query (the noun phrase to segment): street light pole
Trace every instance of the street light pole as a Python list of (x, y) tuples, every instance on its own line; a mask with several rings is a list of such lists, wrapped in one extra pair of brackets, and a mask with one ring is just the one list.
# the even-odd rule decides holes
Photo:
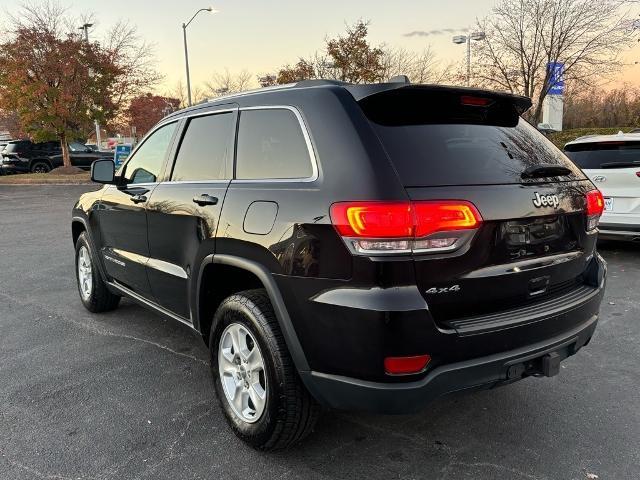
[(195, 13), (188, 22), (182, 24), (183, 34), (184, 47), (185, 59), (186, 75), (187, 87), (188, 105), (191, 106), (192, 104), (191, 88), (190, 81), (190, 75), (188, 55), (188, 51), (186, 30), (188, 26), (200, 12), (205, 11), (215, 13), (216, 11), (211, 7), (206, 8), (202, 8), (195, 12)]
[(485, 32), (481, 31), (477, 31), (467, 35), (458, 35), (453, 37), (453, 43), (457, 44), (461, 44), (466, 43), (467, 50), (466, 65), (467, 69), (466, 78), (466, 82), (467, 86), (470, 86), (471, 70), (471, 40), (477, 41), (484, 40), (486, 36)]
[(90, 23), (86, 23), (80, 27), (79, 26), (79, 30), (83, 30), (84, 32), (85, 41), (89, 44), (88, 29), (94, 25)]
[(183, 23), (182, 26), (183, 30), (184, 48), (185, 59), (186, 71), (187, 93), (188, 97), (188, 106), (192, 105), (191, 89), (190, 80), (190, 73), (188, 57), (187, 37), (186, 34), (186, 24)]
[[(101, 137), (100, 126), (97, 120), (94, 120), (95, 129), (96, 135), (96, 144), (100, 150), (101, 142)], [(94, 25), (91, 23), (85, 23), (78, 29), (84, 31), (84, 39), (87, 44), (89, 43), (88, 29)], [(89, 75), (91, 75), (91, 69), (89, 69)]]
[(467, 86), (470, 86), (471, 68), (471, 37), (469, 34), (467, 37)]

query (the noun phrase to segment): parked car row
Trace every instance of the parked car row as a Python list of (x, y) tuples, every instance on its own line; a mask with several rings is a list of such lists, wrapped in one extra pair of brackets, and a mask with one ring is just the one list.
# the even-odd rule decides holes
[[(45, 173), (63, 165), (62, 150), (58, 141), (35, 143), (29, 140), (13, 140), (7, 142), (4, 146), (0, 142), (0, 174), (15, 173)], [(103, 158), (111, 158), (114, 153), (97, 151), (91, 147), (80, 142), (71, 142), (68, 144), (72, 167), (73, 166), (89, 170), (93, 161)]]

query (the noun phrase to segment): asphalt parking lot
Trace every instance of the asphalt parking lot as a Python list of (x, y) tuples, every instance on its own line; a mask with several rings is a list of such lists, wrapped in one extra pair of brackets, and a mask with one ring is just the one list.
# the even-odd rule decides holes
[(531, 379), (495, 390), (457, 395), (435, 402), (420, 415), (392, 417), (334, 412), (324, 413), (313, 436), (291, 452), (260, 454), (243, 445), (227, 428), (222, 413), (214, 402), (206, 349), (200, 338), (182, 325), (163, 319), (126, 300), (116, 312), (93, 316), (81, 306), (75, 284), (70, 229), (70, 210), (77, 196), (91, 186), (0, 186), (0, 479), (252, 479), (256, 478), (353, 479), (640, 479), (640, 245), (606, 244), (601, 250), (609, 265), (609, 282), (599, 327), (590, 345), (564, 363), (560, 376), (549, 379)]

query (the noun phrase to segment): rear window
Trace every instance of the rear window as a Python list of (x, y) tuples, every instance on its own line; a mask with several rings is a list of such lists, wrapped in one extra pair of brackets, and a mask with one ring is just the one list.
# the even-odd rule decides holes
[(442, 124), (387, 126), (372, 123), (382, 142), (403, 183), (408, 186), (478, 185), (524, 183), (534, 180), (524, 180), (521, 175), (527, 168), (542, 164), (560, 165), (569, 168), (573, 173), (568, 180), (584, 177), (567, 158), (539, 132), (522, 119), (513, 127), (501, 127), (490, 125), (466, 124)]
[(428, 92), (414, 90), (374, 96), (359, 102), (363, 110), (381, 141), (405, 186), (483, 185), (540, 182), (545, 178), (523, 179), (522, 174), (527, 168), (544, 165), (565, 167), (572, 171), (570, 175), (553, 179), (566, 181), (585, 178), (578, 168), (543, 135), (519, 116), (516, 100), (512, 104), (508, 97), (486, 93), (481, 97), (440, 90)]
[(8, 143), (3, 151), (3, 153), (14, 153), (24, 151), (28, 149), (29, 143), (27, 142), (17, 142), (13, 143)]
[(565, 153), (576, 164), (583, 169), (622, 168), (634, 167), (640, 165), (640, 141), (636, 142), (630, 141), (612, 141), (610, 142), (590, 143), (574, 144), (565, 146)]

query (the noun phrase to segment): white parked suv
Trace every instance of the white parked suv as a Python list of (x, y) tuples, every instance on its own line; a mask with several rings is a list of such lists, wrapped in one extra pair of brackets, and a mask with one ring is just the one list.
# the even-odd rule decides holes
[(626, 239), (640, 241), (640, 133), (620, 133), (612, 135), (600, 135), (584, 136), (566, 144), (564, 148), (565, 154), (580, 167), (602, 192), (605, 200), (605, 210), (600, 221), (600, 238), (617, 239)]

